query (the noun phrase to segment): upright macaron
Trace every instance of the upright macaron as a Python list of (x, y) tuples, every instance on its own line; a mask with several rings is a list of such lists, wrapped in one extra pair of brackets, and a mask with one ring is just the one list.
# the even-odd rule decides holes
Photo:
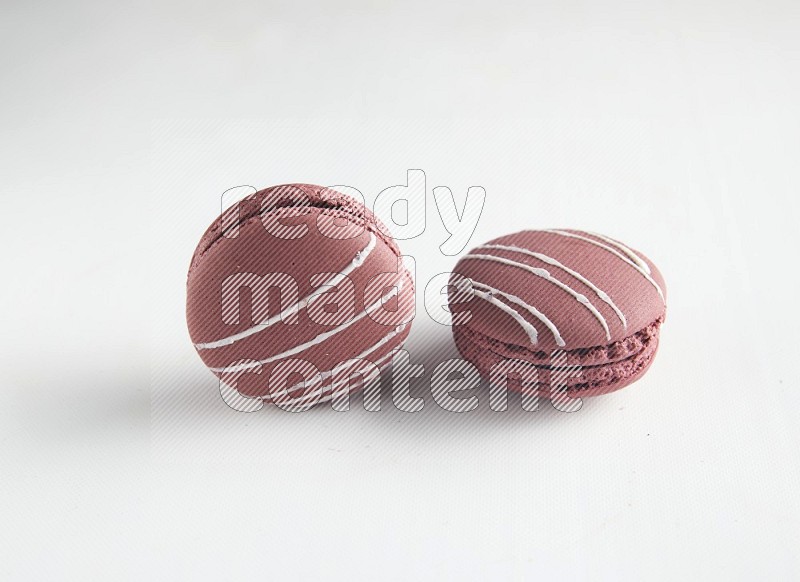
[(363, 204), (333, 189), (305, 184), (292, 184), (271, 187), (253, 194), (223, 213), (209, 227), (196, 247), (188, 273), (186, 313), (190, 337), (204, 363), (228, 386), (232, 387), (242, 396), (309, 406), (330, 399), (334, 393), (348, 392), (375, 378), (407, 336), (414, 313), (414, 288), (411, 275), (403, 265), (399, 249), (384, 226)]
[(666, 312), (666, 285), (656, 266), (643, 254), (614, 239), (598, 234), (575, 230), (553, 229), (524, 231), (498, 238), (473, 249), (458, 262), (453, 272), (449, 294), (454, 321), (453, 332), (458, 350), (487, 378), (505, 362), (518, 361), (535, 370), (534, 377), (539, 395), (549, 395), (554, 384), (564, 394), (579, 396), (592, 396), (607, 393), (628, 385), (640, 378), (652, 364), (659, 342), (659, 331)]

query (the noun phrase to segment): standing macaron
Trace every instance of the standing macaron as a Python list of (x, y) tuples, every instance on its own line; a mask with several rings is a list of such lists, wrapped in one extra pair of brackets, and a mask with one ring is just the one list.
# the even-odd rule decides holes
[(366, 207), (347, 195), (319, 186), (294, 184), (271, 187), (251, 195), (215, 219), (202, 238), (192, 259), (187, 282), (187, 319), (190, 337), (203, 361), (222, 381), (223, 396), (231, 404), (231, 394), (259, 404), (245, 404), (241, 409), (258, 409), (264, 399), (292, 409), (301, 409), (349, 392), (376, 377), (407, 336), (414, 313), (414, 291), (412, 277), (402, 263), (400, 252), (386, 229)]
[(592, 396), (611, 392), (628, 385), (640, 378), (652, 364), (658, 345), (660, 327), (666, 313), (666, 288), (660, 272), (647, 257), (614, 239), (585, 231), (552, 229), (521, 232), (501, 237), (473, 249), (458, 262), (451, 277), (450, 296), (454, 338), (460, 353), (488, 378), (505, 363), (512, 360), (532, 368), (538, 394), (550, 395), (552, 385), (570, 396)]

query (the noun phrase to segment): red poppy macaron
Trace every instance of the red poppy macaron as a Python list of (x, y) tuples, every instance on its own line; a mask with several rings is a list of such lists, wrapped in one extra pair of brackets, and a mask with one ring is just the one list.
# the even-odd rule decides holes
[[(303, 184), (287, 184), (258, 191), (227, 210), (211, 224), (195, 250), (188, 273), (186, 314), (190, 337), (204, 363), (220, 378), (223, 397), (230, 404), (241, 395), (241, 409), (258, 409), (266, 400), (290, 409), (308, 407), (360, 388), (365, 381), (376, 377), (408, 335), (414, 312), (414, 283), (402, 262), (400, 251), (384, 225), (359, 201), (326, 187)], [(363, 382), (351, 381), (352, 375)]]
[(625, 387), (642, 377), (653, 362), (659, 343), (659, 331), (666, 314), (666, 287), (661, 273), (645, 255), (614, 239), (599, 234), (576, 230), (551, 229), (523, 231), (498, 238), (473, 249), (459, 260), (451, 275), (449, 296), (454, 338), (461, 355), (476, 366), (482, 376), (490, 380), (498, 371), (509, 370), (508, 362), (514, 362), (534, 373), (518, 380), (517, 389), (533, 381), (538, 394), (549, 395), (556, 384), (560, 392), (576, 397), (600, 395)]

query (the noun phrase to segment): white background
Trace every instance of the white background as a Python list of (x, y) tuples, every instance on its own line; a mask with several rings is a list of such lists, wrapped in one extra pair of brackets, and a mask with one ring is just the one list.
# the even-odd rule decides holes
[[(0, 398), (0, 576), (5, 579), (88, 578), (211, 579), (246, 577), (277, 579), (787, 579), (800, 577), (800, 509), (797, 272), (800, 137), (800, 8), (794, 2), (555, 2), (501, 3), (254, 3), (226, 6), (197, 2), (130, 7), (105, 3), (18, 3), (2, 7), (0, 163), (3, 177), (1, 387)], [(522, 228), (573, 227), (604, 232), (643, 251), (658, 264), (668, 284), (669, 309), (657, 360), (642, 381), (569, 414), (552, 411), (491, 413), (483, 392), (479, 411), (459, 415), (440, 411), (428, 394), (422, 412), (404, 415), (387, 402), (382, 412), (314, 410), (297, 416), (272, 409), (249, 415), (231, 412), (190, 344), (184, 321), (185, 275), (196, 242), (218, 211), (221, 192), (232, 186), (305, 182), (359, 187), (369, 201), (385, 187), (402, 183), (411, 167), (425, 170), (429, 200), (427, 232), (401, 246), (417, 260), (418, 300), (428, 279), (456, 263), (436, 250), (445, 235), (429, 193), (434, 186), (450, 186), (460, 203), (471, 184), (486, 188), (487, 204), (471, 245)], [(420, 307), (406, 348), (428, 370), (455, 354), (448, 330), (431, 321)]]

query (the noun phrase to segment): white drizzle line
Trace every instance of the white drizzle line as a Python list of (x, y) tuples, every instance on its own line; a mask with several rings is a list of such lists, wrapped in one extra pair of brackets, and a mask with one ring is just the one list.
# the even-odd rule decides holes
[(552, 257), (520, 247), (495, 244), (486, 244), (477, 248), (503, 250), (511, 252), (517, 252), (531, 256), (551, 265), (558, 267), (571, 275), (593, 290), (598, 296), (598, 297), (612, 308), (622, 323), (624, 328), (627, 328), (627, 320), (622, 312), (611, 299), (608, 294), (603, 291), (586, 278), (579, 273), (567, 267)]
[(243, 331), (215, 341), (194, 344), (197, 350), (211, 349), (230, 345), (235, 342), (248, 337), (266, 329), (271, 325), (307, 307), (310, 302), (317, 297), (339, 283), (357, 268), (361, 266), (377, 244), (375, 234), (369, 232), (370, 238), (368, 243), (362, 250), (358, 251), (350, 263), (342, 270), (306, 297), (266, 320), (254, 326)]
[[(505, 298), (509, 301), (518, 305), (527, 311), (542, 322), (552, 333), (557, 345), (561, 347), (565, 347), (565, 342), (555, 324), (546, 316), (534, 307), (528, 304), (518, 297), (499, 290), (484, 283), (473, 281), (472, 284), (473, 288), (485, 289), (490, 295), (499, 295)], [(534, 341), (531, 343), (535, 344), (538, 342)]]
[[(394, 330), (387, 334), (382, 338), (377, 343), (363, 351), (359, 354), (349, 359), (363, 359), (387, 343), (393, 338), (402, 332), (406, 328), (406, 324), (402, 324), (397, 326)], [(321, 372), (318, 381), (313, 382), (313, 386), (320, 383), (334, 375), (340, 370), (347, 368), (350, 365), (346, 363), (340, 363), (330, 370)], [(269, 395), (273, 398), (283, 396), (301, 387), (304, 382), (299, 382), (290, 387)], [(379, 362), (372, 362), (377, 366)]]
[(527, 334), (530, 340), (531, 344), (536, 345), (538, 342), (538, 333), (534, 326), (526, 320), (514, 309), (508, 306), (504, 303), (493, 297), (493, 292), (485, 292), (473, 288), (473, 295), (486, 301), (500, 309), (512, 317), (523, 329)]
[(552, 229), (542, 231), (558, 235), (582, 240), (599, 247), (613, 254), (627, 263), (643, 275), (651, 285), (653, 285), (661, 297), (665, 304), (665, 297), (661, 288), (653, 279), (650, 274), (622, 253), (607, 245), (590, 238), (564, 231)]
[(309, 348), (319, 344), (342, 331), (365, 317), (370, 313), (383, 305), (384, 301), (399, 293), (403, 285), (402, 279), (399, 279), (391, 291), (385, 294), (359, 314), (346, 322), (328, 331), (319, 334), (310, 340), (283, 352), (259, 361), (253, 361), (228, 367), (218, 368), (210, 368), (212, 372), (228, 373), (241, 371), (257, 367), (262, 364), (270, 363), (296, 354), (304, 351)]
[(631, 249), (622, 243), (616, 240), (601, 234), (589, 231), (584, 231), (584, 232), (602, 240), (611, 245), (618, 248), (648, 274), (652, 274), (649, 265), (636, 253)]
[[(394, 350), (373, 362), (377, 369), (370, 367), (362, 376), (362, 384), (365, 385), (371, 380), (380, 374), (382, 366), (395, 355)], [(349, 376), (332, 383), (329, 392), (317, 401), (313, 403), (315, 405), (324, 403), (333, 399), (339, 387), (350, 382), (353, 377)], [(326, 391), (322, 387), (314, 389), (311, 393), (302, 396), (295, 402), (291, 404), (305, 404), (319, 393)]]
[(526, 264), (493, 255), (479, 254), (467, 254), (461, 260), (484, 260), (496, 262), (525, 270), (554, 284), (571, 295), (591, 312), (603, 327), (606, 337), (610, 341), (611, 337), (607, 322), (603, 316), (591, 303), (583, 294), (579, 293), (551, 275), (547, 270), (530, 266)]

